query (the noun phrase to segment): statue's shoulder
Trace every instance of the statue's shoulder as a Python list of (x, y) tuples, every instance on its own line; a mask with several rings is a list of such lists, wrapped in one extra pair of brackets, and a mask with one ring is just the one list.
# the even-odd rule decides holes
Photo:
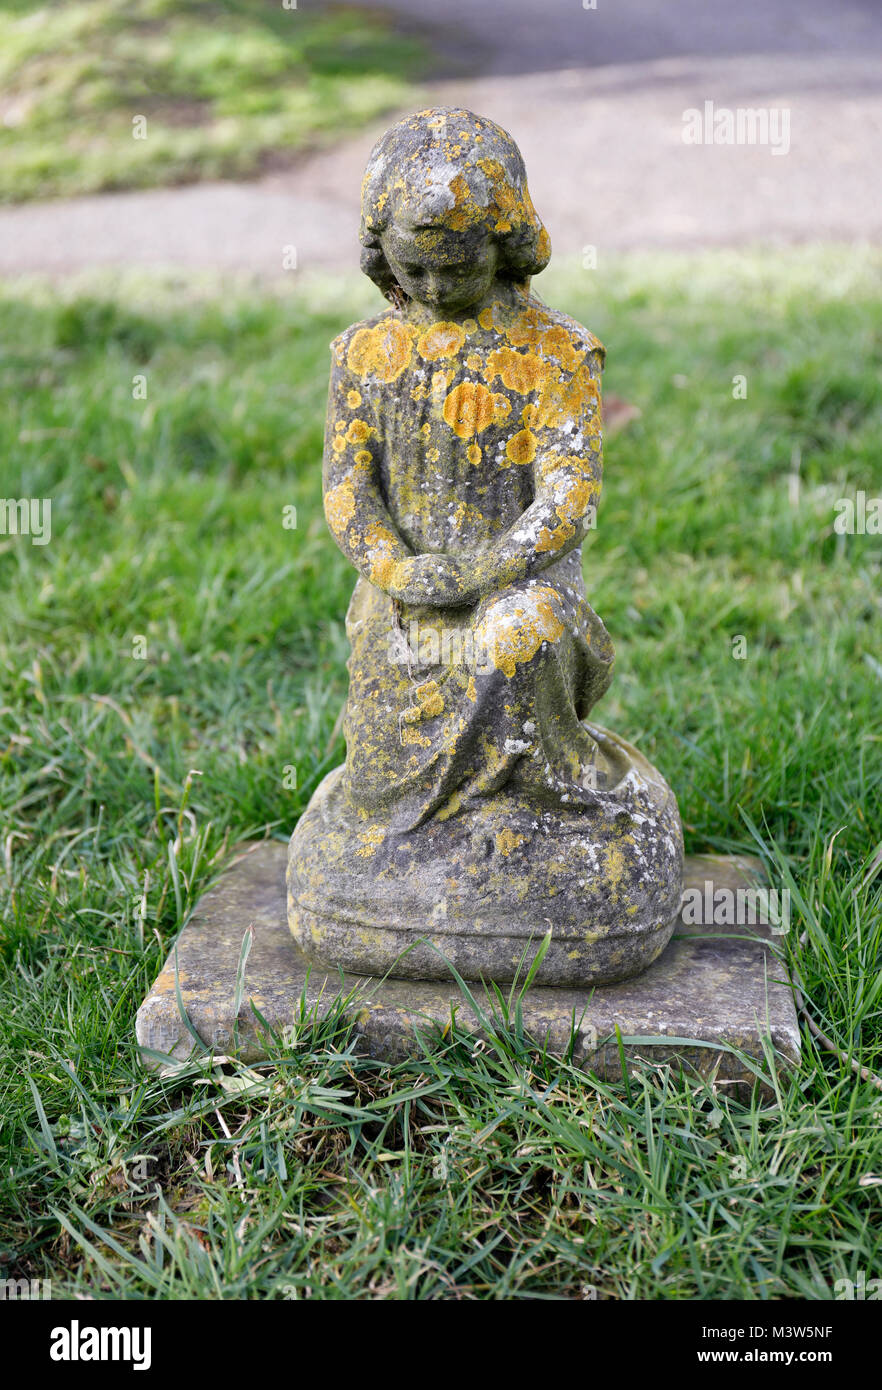
[(550, 333), (552, 343), (557, 335), (565, 334), (573, 351), (580, 354), (595, 351), (599, 353), (602, 361), (605, 355), (604, 345), (589, 329), (570, 316), (546, 304), (531, 294), (528, 299), (530, 314), (535, 316), (543, 331), (543, 335), (547, 340)]
[(378, 329), (382, 331), (392, 324), (400, 323), (402, 315), (391, 306), (366, 319), (353, 323), (330, 342), (330, 349), (334, 360), (339, 366), (345, 362), (349, 349), (358, 334), (374, 334)]

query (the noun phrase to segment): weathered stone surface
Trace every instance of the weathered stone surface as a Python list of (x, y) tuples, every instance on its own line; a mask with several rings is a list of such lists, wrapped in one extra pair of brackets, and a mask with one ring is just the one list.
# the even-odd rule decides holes
[(288, 913), (302, 951), (317, 964), (366, 974), (390, 971), (396, 976), (422, 980), (450, 978), (444, 955), (465, 979), (510, 982), (530, 965), (549, 927), (553, 935), (538, 970), (536, 982), (559, 986), (600, 984), (637, 975), (663, 951), (676, 925), (682, 883), (681, 832), (674, 796), (639, 751), (603, 730), (607, 743), (620, 747), (654, 794), (640, 828), (630, 816), (526, 804), (506, 787), (466, 814), (396, 833), (386, 817), (375, 814), (367, 824), (355, 814), (345, 795), (344, 768), (332, 771), (317, 790), (292, 839), (288, 873)]
[[(534, 987), (523, 998), (523, 1018), (527, 1032), (559, 1056), (568, 1048), (574, 1018), (577, 1030), (573, 1061), (610, 1079), (622, 1075), (615, 1027), (622, 1033), (627, 1058), (670, 1059), (729, 1080), (752, 1080), (750, 1070), (729, 1048), (760, 1058), (765, 1035), (785, 1062), (799, 1059), (800, 1039), (791, 991), (779, 964), (761, 943), (769, 927), (681, 925), (661, 957), (637, 979), (594, 989)], [(206, 1044), (224, 1055), (233, 1051), (233, 1009), (238, 960), (245, 930), (255, 930), (238, 1022), (241, 1057), (254, 1061), (266, 1054), (250, 1001), (278, 1034), (297, 1021), (300, 999), (323, 1015), (341, 992), (356, 991), (350, 1006), (365, 1048), (374, 1056), (393, 1060), (417, 1053), (416, 1031), (428, 1034), (449, 1022), (451, 1005), (456, 1005), (458, 1021), (480, 1031), (455, 983), (363, 978), (311, 967), (288, 933), (285, 907), (285, 845), (263, 841), (251, 847), (243, 846), (218, 884), (204, 896), (178, 941), (178, 982), (188, 1018)], [(158, 1064), (149, 1051), (186, 1059), (194, 1044), (177, 1006), (174, 952), (138, 1013), (137, 1037), (148, 1065)], [(686, 859), (685, 880), (687, 888), (737, 891), (757, 882), (757, 861), (696, 855)]]
[(371, 154), (362, 189), (362, 267), (391, 302), (385, 311), (347, 329), (333, 343), (323, 475), (325, 513), (335, 541), (359, 574), (346, 622), (351, 648), (345, 766), (320, 786), (291, 837), (288, 905), (292, 934), (309, 957), (328, 967), (433, 979), (445, 973), (432, 947), (417, 944), (428, 930), (466, 977), (511, 981), (529, 938), (554, 930), (536, 980), (558, 986), (626, 979), (654, 961), (673, 931), (682, 883), (682, 835), (675, 797), (659, 772), (629, 743), (588, 720), (613, 676), (613, 643), (585, 590), (580, 546), (595, 523), (601, 487), (603, 346), (589, 330), (541, 301), (529, 287), (550, 257), (550, 241), (531, 201), (522, 157), (511, 137), (494, 122), (456, 107), (417, 112), (388, 130)]

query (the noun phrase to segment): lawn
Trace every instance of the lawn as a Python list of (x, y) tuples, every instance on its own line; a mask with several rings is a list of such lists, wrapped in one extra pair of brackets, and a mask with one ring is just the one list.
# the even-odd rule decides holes
[[(0, 535), (0, 927), (2, 931), (0, 1245), (4, 1274), (50, 1280), (55, 1297), (834, 1299), (852, 1281), (882, 1277), (882, 1093), (804, 1033), (803, 1065), (790, 1074), (769, 1053), (752, 1097), (649, 1063), (612, 1085), (549, 1058), (508, 1019), (480, 1046), (456, 1030), (419, 1060), (391, 1068), (357, 1056), (343, 1019), (303, 1019), (269, 1064), (250, 1069), (204, 1056), (164, 1080), (142, 1071), (133, 1041), (134, 1014), (193, 905), (236, 839), (254, 833), (286, 838), (321, 775), (344, 756), (335, 722), (346, 689), (344, 611), (354, 580), (321, 518), (320, 452), (330, 337), (376, 302), (367, 283), (286, 281), (284, 290), (128, 278), (58, 292), (42, 285), (2, 291), (0, 497), (52, 498), (50, 544)], [(584, 548), (588, 594), (617, 642), (618, 675), (597, 716), (638, 744), (666, 774), (680, 797), (688, 851), (763, 852), (774, 882), (793, 886), (793, 929), (780, 942), (820, 1026), (866, 1067), (882, 1072), (882, 537), (834, 531), (839, 498), (882, 495), (882, 256), (834, 250), (621, 259), (600, 273), (567, 267), (536, 282), (545, 298), (588, 322), (610, 349), (605, 388), (640, 406), (643, 415), (609, 440), (598, 528)]]
[(319, 10), (260, 0), (81, 0), (54, 6), (34, 0), (0, 0), (0, 202), (226, 177), (248, 177), (260, 171), (270, 157), (282, 157), (362, 124), (383, 111), (415, 103), (415, 83), (427, 70), (427, 49), (416, 37), (398, 32), (382, 14), (325, 5)]

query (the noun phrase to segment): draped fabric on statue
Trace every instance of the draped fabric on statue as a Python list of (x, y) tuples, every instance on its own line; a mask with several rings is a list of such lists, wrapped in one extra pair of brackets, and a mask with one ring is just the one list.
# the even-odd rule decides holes
[[(575, 510), (592, 504), (600, 492), (600, 344), (585, 329), (525, 295), (518, 306), (492, 305), (474, 320), (417, 327), (391, 309), (336, 339), (328, 420), (330, 469), (327, 512), (332, 526), (360, 536), (365, 574), (357, 585), (346, 624), (352, 648), (347, 716), (347, 796), (366, 810), (395, 803), (394, 826), (403, 830), (434, 814), (448, 815), (473, 798), (495, 793), (512, 778), (545, 802), (593, 805), (614, 791), (630, 769), (620, 751), (590, 733), (581, 722), (612, 679), (613, 648), (605, 628), (585, 598)], [(386, 556), (382, 525), (365, 523), (356, 506), (359, 483), (365, 495), (372, 487), (402, 540), (417, 553), (437, 551), (474, 560), (511, 534), (514, 547), (538, 539), (544, 567), (459, 610), (416, 608), (396, 603), (366, 576), (382, 573)], [(556, 529), (534, 523), (536, 537), (516, 536), (528, 508), (544, 493), (553, 505)]]

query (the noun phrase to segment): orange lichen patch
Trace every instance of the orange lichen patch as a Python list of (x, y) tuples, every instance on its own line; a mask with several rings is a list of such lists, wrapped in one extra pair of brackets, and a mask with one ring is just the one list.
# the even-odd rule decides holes
[(390, 583), (396, 555), (400, 548), (393, 533), (376, 521), (368, 527), (364, 538), (368, 551), (369, 579), (383, 588)]
[(483, 453), (481, 447), (476, 444), (471, 444), (467, 450), (467, 457), (470, 464), (476, 466), (480, 463)]
[(507, 347), (494, 349), (488, 356), (485, 378), (491, 385), (498, 374), (507, 388), (521, 394), (527, 394), (539, 389), (545, 382), (548, 371), (547, 366), (539, 356), (531, 352), (519, 352)]
[(509, 344), (513, 347), (537, 347), (541, 342), (543, 329), (536, 309), (532, 307), (525, 307), (515, 319), (505, 326), (505, 336)]
[(545, 586), (539, 586), (521, 596), (520, 601), (515, 605), (503, 598), (490, 606), (476, 631), (476, 639), (489, 656), (494, 666), (510, 678), (514, 676), (517, 665), (532, 659), (544, 641), (555, 642), (564, 633), (565, 626), (556, 613), (557, 597), (556, 591)]
[(473, 703), (477, 703), (477, 694), (474, 676), (469, 678), (467, 687), (465, 692), (468, 699)]
[(345, 437), (341, 434), (337, 434), (332, 441), (332, 449), (337, 453), (343, 453), (346, 448), (346, 442)]
[(368, 425), (366, 421), (356, 418), (349, 425), (346, 431), (346, 439), (349, 443), (356, 444), (361, 444), (368, 440), (375, 432), (372, 427)]
[[(457, 174), (450, 182), (448, 186), (457, 203), (466, 202), (470, 201), (472, 197), (471, 191), (468, 183), (465, 177), (461, 174)], [(430, 181), (433, 176), (432, 172), (428, 171), (427, 176)]]
[(573, 455), (565, 455), (557, 453), (549, 453), (543, 456), (538, 466), (538, 473), (542, 480), (552, 479), (556, 474), (569, 473), (574, 479), (583, 479), (591, 484), (598, 494), (601, 489), (601, 483), (597, 476), (597, 465), (591, 456)]
[(470, 370), (477, 371), (481, 369), (482, 365), (482, 361), (478, 354), (474, 353), (470, 353), (466, 359), (466, 365)]
[(465, 332), (458, 324), (450, 322), (439, 322), (430, 326), (419, 338), (417, 348), (420, 355), (426, 360), (454, 357), (463, 345), (465, 338)]
[(587, 371), (581, 370), (569, 379), (564, 380), (550, 373), (546, 376), (530, 422), (532, 429), (553, 428), (562, 428), (569, 422), (578, 421), (596, 411), (599, 398), (599, 387)]
[(360, 450), (355, 453), (354, 457), (355, 463), (364, 466), (373, 462), (373, 456), (369, 450)]
[(495, 218), (495, 231), (500, 232), (510, 231), (512, 224), (512, 217), (518, 210), (518, 196), (515, 190), (508, 182), (504, 168), (498, 160), (486, 158), (476, 161), (489, 180), (492, 188), (492, 200), (487, 210), (490, 216)]
[(326, 492), (324, 499), (324, 508), (326, 517), (333, 533), (337, 536), (342, 536), (355, 513), (355, 499), (352, 479), (348, 478), (335, 487)]
[(506, 456), (509, 462), (518, 465), (530, 464), (534, 459), (537, 451), (537, 442), (536, 437), (531, 431), (524, 429), (515, 434), (508, 442), (506, 446)]
[(506, 396), (501, 393), (494, 393), (492, 398), (493, 402), (494, 423), (501, 424), (506, 421), (511, 412), (511, 403)]
[(537, 553), (555, 552), (561, 549), (566, 542), (575, 535), (575, 527), (570, 524), (563, 524), (552, 531), (547, 526), (541, 529), (535, 545)]
[(546, 311), (533, 304), (527, 304), (505, 328), (505, 337), (515, 347), (532, 347), (537, 349), (544, 359), (554, 359), (561, 368), (568, 372), (575, 371), (585, 359), (587, 349), (581, 345), (577, 337), (562, 324), (549, 322)]
[(591, 478), (582, 476), (574, 479), (568, 487), (564, 497), (556, 504), (556, 511), (559, 518), (565, 523), (573, 522), (581, 519), (585, 515), (595, 496), (597, 490)]
[(475, 320), (471, 318), (467, 318), (463, 322), (462, 326), (464, 331), (468, 335), (475, 333), (477, 329), (477, 324)]
[(586, 350), (579, 347), (569, 332), (561, 325), (552, 325), (545, 329), (541, 339), (541, 350), (545, 356), (557, 359), (563, 369), (569, 371), (575, 371), (586, 357)]
[(517, 834), (508, 828), (506, 828), (496, 834), (495, 839), (496, 850), (505, 857), (509, 856), (513, 849), (524, 842), (526, 838), (524, 835)]
[(347, 355), (347, 363), (351, 370), (361, 377), (371, 376), (388, 383), (398, 378), (410, 363), (412, 352), (412, 331), (393, 317), (382, 321), (373, 328), (361, 328), (353, 335)]
[(449, 393), (445, 399), (443, 407), (443, 419), (460, 438), (467, 439), (479, 434), (492, 423), (494, 416), (494, 406), (493, 397), (486, 387), (478, 383), (467, 381), (462, 383)]
[(353, 389), (348, 392), (346, 397), (347, 403), (352, 409), (356, 409), (361, 405), (362, 401), (361, 393)]
[(478, 313), (478, 321), (481, 327), (487, 331), (500, 330), (503, 326), (503, 318), (504, 312), (503, 307), (497, 300), (490, 305), (485, 307)]

